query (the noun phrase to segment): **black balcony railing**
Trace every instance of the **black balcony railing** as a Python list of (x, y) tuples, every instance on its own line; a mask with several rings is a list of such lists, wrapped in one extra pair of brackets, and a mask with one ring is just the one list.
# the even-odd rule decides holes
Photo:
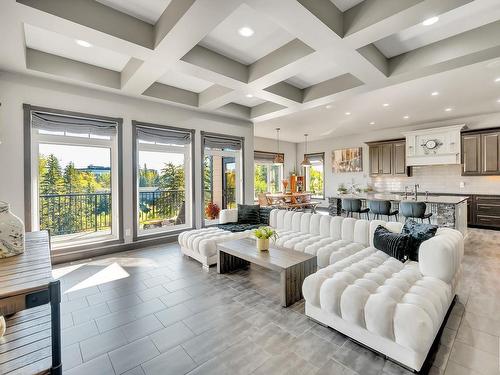
[[(94, 232), (111, 229), (112, 221), (112, 202), (111, 193), (98, 193), (56, 194), (40, 195), (39, 199), (40, 211), (40, 230), (49, 229), (54, 236), (88, 232)], [(178, 215), (184, 200), (185, 195), (183, 190), (159, 190), (150, 192), (139, 192), (139, 220), (141, 224), (149, 221), (169, 219)]]
[[(112, 222), (112, 197), (110, 192), (96, 193), (54, 194), (39, 195), (40, 230), (50, 230), (53, 236), (89, 232), (95, 232), (105, 230), (111, 230)], [(153, 221), (168, 220), (178, 216), (185, 199), (185, 190), (157, 190), (155, 191), (139, 192), (139, 221), (141, 225)], [(235, 199), (235, 188), (226, 188), (224, 192), (226, 204), (233, 206)], [(213, 200), (213, 192), (205, 189), (204, 194), (205, 206)]]
[(112, 208), (111, 193), (77, 193), (75, 194), (56, 194), (40, 195), (39, 203), (40, 207), (40, 229), (46, 229), (50, 230), (52, 235), (61, 235), (102, 230), (111, 229)]
[(139, 192), (139, 222), (143, 223), (154, 220), (161, 220), (173, 218), (178, 215), (185, 198), (185, 194), (184, 190), (157, 190), (150, 192)]

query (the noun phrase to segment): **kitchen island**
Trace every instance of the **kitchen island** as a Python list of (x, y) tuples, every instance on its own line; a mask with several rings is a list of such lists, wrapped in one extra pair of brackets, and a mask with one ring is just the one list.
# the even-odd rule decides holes
[[(391, 202), (391, 210), (399, 209), (399, 203), (402, 201), (415, 201), (424, 202), (428, 205), (426, 212), (432, 212), (431, 223), (435, 224), (441, 227), (445, 227), (457, 229), (465, 236), (467, 232), (467, 202), (468, 196), (454, 195), (435, 195), (431, 194), (427, 196), (424, 194), (419, 194), (416, 200), (414, 196), (394, 193), (361, 193), (357, 194), (336, 194), (329, 197), (329, 211), (330, 215), (335, 216), (342, 215), (341, 202), (343, 198), (354, 198), (361, 199), (362, 203), (362, 207), (367, 207), (367, 201), (372, 200), (386, 200)], [(400, 216), (399, 220), (404, 222), (405, 218)]]

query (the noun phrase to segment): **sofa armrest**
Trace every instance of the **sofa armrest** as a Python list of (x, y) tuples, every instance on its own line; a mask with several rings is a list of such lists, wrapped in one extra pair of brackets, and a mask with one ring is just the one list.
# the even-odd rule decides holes
[(236, 209), (224, 209), (220, 211), (219, 216), (219, 224), (233, 223), (237, 223), (238, 219), (238, 210)]
[(462, 261), (464, 250), (464, 243), (462, 234), (456, 230), (448, 228), (439, 228), (435, 236), (425, 241), (420, 245), (419, 252), (419, 264), (420, 272), (425, 276), (431, 276), (442, 280), (450, 284), (459, 270)]

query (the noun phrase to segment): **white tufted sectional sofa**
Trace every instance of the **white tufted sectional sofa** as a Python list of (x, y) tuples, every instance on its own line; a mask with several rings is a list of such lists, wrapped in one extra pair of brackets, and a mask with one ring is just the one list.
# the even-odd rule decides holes
[(369, 246), (370, 242), (369, 237), (369, 221), (354, 218), (332, 217), (328, 215), (315, 214), (280, 210), (272, 210), (270, 214), (270, 225), (277, 230), (279, 237), (276, 243), (279, 247), (287, 248), (312, 254), (317, 256), (318, 267), (325, 267), (330, 264), (345, 258)]
[(402, 224), (394, 222), (387, 223), (379, 220), (370, 222), (370, 246), (321, 269), (305, 279), (302, 289), (306, 301), (305, 306), (306, 315), (334, 329), (416, 371), (420, 371), (434, 340), (437, 335), (455, 296), (456, 285), (461, 272), (461, 263), (463, 255), (463, 239), (461, 233), (453, 229), (439, 228), (435, 237), (423, 242), (419, 249), (419, 262), (408, 261), (404, 264), (373, 247), (373, 232), (378, 225), (383, 225), (395, 232), (400, 232)]
[(205, 270), (211, 265), (217, 264), (217, 250), (216, 246), (218, 242), (233, 240), (248, 237), (251, 235), (251, 231), (240, 232), (234, 233), (214, 227), (208, 227), (210, 228), (205, 228), (186, 231), (179, 234), (178, 240), (182, 253), (200, 262)]

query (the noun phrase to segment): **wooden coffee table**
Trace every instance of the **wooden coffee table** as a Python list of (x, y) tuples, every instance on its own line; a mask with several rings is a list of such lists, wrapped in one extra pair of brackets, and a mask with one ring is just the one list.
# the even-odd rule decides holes
[(252, 263), (268, 269), (280, 272), (281, 278), (281, 306), (287, 307), (303, 298), (302, 291), (302, 284), (305, 278), (316, 271), (317, 264), (317, 260), (315, 255), (289, 250), (279, 249), (271, 246), (269, 250), (261, 252), (257, 250), (255, 240), (249, 239), (240, 239), (220, 243), (217, 246), (218, 259), (217, 268), (217, 273), (226, 273), (241, 268), (245, 267)]

